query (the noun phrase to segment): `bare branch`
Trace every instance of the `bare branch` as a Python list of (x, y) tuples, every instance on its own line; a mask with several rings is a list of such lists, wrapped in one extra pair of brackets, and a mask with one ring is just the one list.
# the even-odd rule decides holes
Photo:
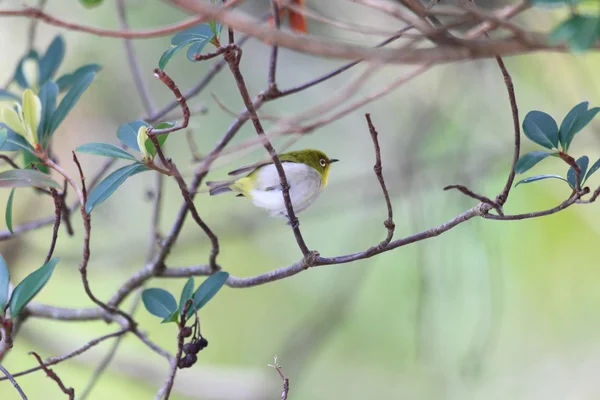
[(55, 381), (63, 393), (67, 394), (70, 400), (74, 400), (75, 396), (74, 388), (66, 388), (62, 381), (55, 372), (50, 369), (45, 365), (40, 357), (37, 353), (32, 351), (28, 353), (34, 356), (38, 362), (40, 366), (46, 373), (48, 377)]
[(27, 400), (27, 397), (19, 385), (14, 378), (14, 376), (0, 364), (0, 370), (13, 385), (23, 400)]

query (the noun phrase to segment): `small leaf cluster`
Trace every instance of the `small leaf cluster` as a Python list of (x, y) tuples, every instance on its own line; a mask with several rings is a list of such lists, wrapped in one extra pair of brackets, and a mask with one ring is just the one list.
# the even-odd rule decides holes
[(0, 254), (0, 320), (5, 321), (5, 313), (8, 308), (10, 311), (11, 319), (14, 319), (39, 292), (45, 285), (50, 278), (59, 259), (55, 257), (30, 274), (17, 285), (9, 298), (9, 285), (10, 279), (8, 267), (3, 257)]
[(174, 35), (171, 40), (171, 47), (163, 53), (159, 61), (159, 68), (163, 71), (173, 56), (185, 47), (189, 46), (186, 54), (189, 61), (195, 62), (198, 61), (195, 56), (201, 53), (201, 52), (208, 43), (212, 43), (215, 47), (219, 47), (219, 36), (223, 26), (217, 21), (210, 21), (209, 23), (205, 23), (189, 28)]
[[(0, 101), (11, 104), (0, 108), (0, 151), (19, 152), (23, 155), (23, 165), (25, 169), (37, 164), (37, 170), (19, 169), (0, 173), (0, 187), (35, 187), (60, 189), (60, 185), (48, 176), (48, 168), (37, 155), (46, 153), (54, 134), (92, 82), (100, 68), (97, 64), (84, 65), (71, 73), (67, 73), (55, 78), (64, 58), (65, 52), (65, 43), (61, 35), (57, 35), (43, 54), (32, 49), (19, 60), (8, 89), (0, 89)], [(14, 198), (14, 188), (6, 208), (6, 220), (8, 228), (12, 231), (12, 205)]]
[(532, 5), (545, 6), (568, 6), (571, 10), (570, 16), (557, 25), (552, 31), (549, 36), (550, 43), (554, 45), (566, 43), (570, 49), (576, 52), (584, 51), (594, 46), (600, 38), (600, 15), (584, 14), (578, 13), (575, 7), (576, 4), (583, 3), (597, 4), (599, 0), (531, 0)]
[[(147, 132), (151, 125), (142, 120), (134, 120), (121, 125), (117, 131), (117, 137), (128, 147), (141, 153), (141, 160), (139, 160), (133, 155), (122, 148), (113, 144), (107, 143), (90, 143), (82, 145), (75, 149), (76, 152), (84, 153), (114, 158), (119, 158), (134, 162), (118, 169), (109, 175), (94, 188), (89, 195), (85, 206), (86, 212), (90, 213), (94, 208), (108, 198), (130, 177), (142, 172), (150, 170), (157, 152), (156, 148), (148, 136)], [(171, 128), (175, 125), (173, 122), (161, 122), (153, 128), (159, 130)], [(160, 147), (164, 145), (169, 135), (167, 132), (156, 136)]]
[(177, 322), (186, 307), (187, 300), (192, 300), (192, 307), (188, 307), (184, 319), (187, 321), (213, 298), (225, 283), (229, 276), (228, 272), (218, 271), (210, 276), (193, 292), (194, 280), (191, 276), (184, 286), (180, 295), (179, 305), (173, 295), (169, 292), (160, 288), (149, 288), (144, 290), (142, 294), (142, 300), (145, 307), (150, 313), (162, 319), (162, 323), (169, 322)]
[[(589, 102), (582, 102), (571, 109), (564, 118), (559, 128), (553, 117), (544, 112), (535, 110), (528, 113), (522, 123), (523, 130), (527, 138), (546, 149), (529, 152), (520, 157), (515, 166), (515, 173), (524, 173), (543, 160), (550, 156), (561, 158), (569, 157), (568, 152), (574, 138), (600, 111), (600, 107), (589, 108)], [(567, 173), (567, 178), (553, 174), (538, 175), (521, 180), (516, 185), (528, 183), (550, 178), (563, 180), (575, 191), (578, 186), (582, 187), (589, 177), (600, 168), (600, 159), (593, 164), (588, 171), (589, 157), (582, 155), (576, 162), (580, 170), (580, 178), (578, 182), (576, 169), (571, 165)]]

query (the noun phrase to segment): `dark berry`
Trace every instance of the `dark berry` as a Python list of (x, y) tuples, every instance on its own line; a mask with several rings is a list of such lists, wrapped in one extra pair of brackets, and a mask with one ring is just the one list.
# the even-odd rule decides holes
[(197, 356), (194, 354), (190, 354), (192, 353), (188, 354), (184, 357), (185, 362), (190, 366), (191, 366), (196, 363), (197, 359)]
[(208, 346), (208, 342), (203, 336), (198, 342), (199, 347), (200, 345), (200, 350), (206, 348)]
[(188, 337), (192, 335), (192, 329), (193, 328), (185, 326), (187, 327), (182, 328), (181, 333), (182, 336), (184, 337)]
[(185, 357), (183, 357), (178, 360), (178, 368), (182, 369), (185, 368), (189, 367), (189, 366)]
[(193, 351), (195, 347), (193, 343), (188, 343), (184, 344), (182, 349), (185, 354), (193, 353)]

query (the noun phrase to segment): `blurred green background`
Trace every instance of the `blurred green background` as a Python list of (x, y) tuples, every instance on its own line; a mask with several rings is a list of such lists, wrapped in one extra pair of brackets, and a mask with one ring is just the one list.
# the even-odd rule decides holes
[[(179, 371), (172, 399), (279, 399), (282, 380), (268, 365), (276, 354), (291, 383), (290, 399), (597, 399), (600, 395), (597, 373), (600, 368), (598, 260), (598, 208), (593, 206), (574, 206), (558, 214), (540, 219), (510, 222), (472, 220), (440, 236), (360, 262), (311, 269), (289, 279), (249, 289), (223, 289), (201, 313), (203, 334), (210, 342), (193, 368)], [(397, 238), (440, 224), (476, 203), (458, 193), (441, 191), (447, 184), (462, 184), (492, 197), (502, 189), (512, 156), (512, 118), (503, 78), (493, 60), (435, 67), (388, 96), (302, 138), (293, 148), (316, 147), (342, 161), (333, 167), (327, 191), (299, 220), (309, 247), (328, 257), (364, 249), (384, 238), (385, 204), (372, 170), (374, 153), (363, 113), (370, 112), (379, 131), (385, 177), (393, 197)], [(116, 142), (116, 127), (144, 114), (127, 63), (122, 41), (62, 30), (40, 23), (35, 47), (44, 49), (59, 30), (67, 42), (67, 55), (59, 74), (87, 63), (101, 63), (104, 68), (55, 136), (54, 149), (68, 172), (75, 173), (69, 152), (79, 145), (94, 141)], [(151, 207), (146, 193), (153, 188), (154, 176), (146, 172), (131, 179), (92, 214), (92, 256), (89, 267), (92, 290), (101, 298), (107, 299), (125, 279), (145, 264)], [(221, 238), (220, 265), (234, 276), (251, 276), (293, 263), (301, 256), (289, 227), (235, 196), (209, 197), (202, 193), (195, 201), (200, 213)], [(549, 112), (559, 121), (573, 105), (585, 100), (599, 106), (598, 55), (536, 54), (505, 60), (513, 77), (521, 118), (532, 108)], [(92, 391), (90, 399), (152, 399), (168, 372), (167, 362), (127, 335), (110, 369)], [(44, 358), (63, 354), (116, 327), (100, 322), (73, 323), (34, 319), (25, 323), (3, 365), (13, 373), (36, 365), (28, 351), (35, 350)], [(90, 307), (77, 270), (82, 255), (81, 219), (74, 213), (75, 237), (68, 237), (62, 229), (55, 254), (61, 258), (54, 276), (36, 300), (47, 304), (70, 307)], [(231, 110), (242, 110), (242, 102), (229, 72), (225, 68), (203, 93), (189, 101), (192, 107), (207, 106), (207, 114), (194, 117), (190, 125), (201, 154), (209, 151), (233, 119), (215, 103), (212, 92)], [(42, 264), (49, 245), (51, 226), (0, 243), (0, 250), (9, 263), (14, 282)], [(514, 213), (539, 210), (559, 204), (571, 192), (563, 182), (544, 181), (514, 189), (504, 211)], [(363, 71), (360, 67), (305, 92), (266, 105), (261, 111), (266, 116), (289, 116), (318, 104)], [(305, 82), (343, 63), (281, 50), (277, 81), (282, 88)], [(113, 0), (88, 11), (75, 2), (49, 0), (47, 12), (70, 21), (115, 29), (118, 24)], [(0, 25), (1, 79), (9, 78), (26, 45), (28, 19), (3, 18)], [(306, 2), (320, 12), (337, 20), (392, 30), (394, 20), (345, 1)], [(169, 45), (169, 37), (135, 41), (135, 48), (156, 106), (172, 101), (172, 95), (151, 75), (161, 54)], [(205, 236), (190, 218), (167, 264), (172, 267), (206, 263), (210, 246)], [(127, 1), (131, 28), (139, 29), (180, 21), (183, 14), (161, 1)], [(82, 356), (52, 368), (79, 394), (112, 342), (107, 341)], [(245, 48), (241, 67), (253, 95), (266, 86), (269, 47), (252, 39)], [(17, 191), (14, 225), (53, 214), (52, 201), (29, 190)], [(191, 87), (210, 69), (211, 62), (189, 63), (181, 53), (170, 62), (168, 72), (182, 89)], [(141, 307), (135, 316), (151, 339), (173, 352), (177, 349), (174, 325), (162, 325)], [(30, 399), (62, 399), (66, 396), (40, 372), (17, 379)], [(365, 46), (383, 39), (310, 22), (311, 33)], [(166, 150), (189, 179), (193, 166), (184, 131), (172, 135)], [(573, 156), (588, 155), (594, 162), (598, 155), (598, 120), (580, 133), (572, 148)], [(167, 232), (182, 201), (175, 182), (167, 180), (160, 232)], [(548, 30), (561, 15), (561, 11), (531, 10), (517, 20), (534, 30)], [(375, 76), (353, 99), (358, 99), (409, 71), (410, 67), (388, 67)], [(208, 178), (219, 179), (237, 165), (266, 156), (258, 150), (223, 160)], [(566, 174), (566, 167), (557, 160), (545, 160), (534, 172)], [(179, 293), (186, 280), (160, 279), (149, 283)], [(268, 1), (247, 1), (243, 8), (259, 17), (268, 10)], [(84, 170), (91, 175), (103, 161), (100, 157), (81, 155)], [(0, 399), (19, 399), (15, 389), (6, 381), (0, 384)], [(252, 126), (246, 123), (232, 145), (256, 136)], [(2, 1), (0, 8), (20, 8), (21, 1)], [(9, 190), (1, 190), (0, 203), (5, 205)], [(527, 141), (522, 151), (534, 149)], [(596, 175), (589, 184), (600, 184)]]

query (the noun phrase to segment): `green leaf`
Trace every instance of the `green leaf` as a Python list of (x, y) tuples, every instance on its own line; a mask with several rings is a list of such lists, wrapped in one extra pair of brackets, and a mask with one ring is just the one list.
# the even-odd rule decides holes
[(579, 104), (572, 108), (567, 114), (563, 120), (560, 127), (559, 132), (559, 141), (564, 150), (567, 151), (570, 140), (576, 132), (571, 133), (579, 117), (587, 111), (589, 102), (586, 101)]
[(171, 41), (172, 47), (163, 53), (159, 61), (159, 68), (164, 70), (167, 64), (176, 53), (185, 47), (191, 44), (191, 48), (187, 51), (187, 58), (191, 61), (196, 61), (193, 57), (195, 54), (200, 53), (203, 48), (214, 36), (213, 30), (209, 24), (204, 23), (187, 29), (178, 33), (172, 37)]
[(137, 159), (132, 155), (119, 147), (109, 143), (89, 143), (80, 146), (74, 150), (77, 152), (86, 153), (90, 154), (103, 156), (108, 157), (125, 159), (133, 161), (137, 161)]
[[(146, 151), (154, 158), (157, 152), (156, 148), (152, 142), (148, 137), (144, 144)], [(172, 122), (161, 122), (154, 127), (155, 130), (171, 128), (176, 124)], [(168, 137), (170, 133), (165, 133), (163, 134), (157, 134), (157, 138), (160, 148), (162, 148)]]
[(90, 8), (98, 6), (102, 4), (104, 0), (80, 0), (80, 3), (85, 7)]
[(568, 181), (562, 177), (558, 175), (552, 174), (545, 174), (543, 175), (539, 175), (523, 179), (515, 184), (515, 187), (521, 184), (525, 184), (545, 179), (551, 179), (549, 178), (559, 179), (564, 181), (568, 183)]
[(525, 134), (529, 139), (538, 144), (549, 149), (553, 149), (558, 147), (558, 127), (554, 119), (549, 115), (543, 112), (534, 110), (529, 112), (526, 116), (523, 122), (523, 129)]
[(36, 165), (37, 169), (41, 172), (45, 174), (49, 174), (49, 167), (44, 164), (43, 164), (42, 160), (35, 155), (28, 151), (24, 150), (22, 151), (23, 155), (23, 160), (25, 168), (31, 168), (31, 164), (32, 164)]
[(600, 35), (600, 17), (592, 15), (581, 15), (575, 14), (561, 23), (550, 33), (549, 38), (550, 44), (555, 45), (566, 42), (571, 49), (576, 52), (587, 50), (597, 42)]
[(177, 303), (173, 295), (164, 289), (156, 288), (151, 288), (143, 290), (142, 294), (142, 300), (145, 307), (150, 313), (158, 317), (164, 318), (168, 318), (171, 314), (177, 310)]
[(21, 311), (39, 292), (47, 282), (51, 276), (55, 267), (59, 260), (56, 256), (34, 272), (33, 272), (24, 279), (15, 287), (10, 300), (10, 309), (12, 318), (16, 317)]
[(4, 89), (0, 89), (0, 100), (6, 99), (13, 100), (19, 102), (22, 100), (17, 95), (9, 91)]
[[(227, 272), (222, 271), (218, 271), (210, 276), (201, 284), (193, 295), (193, 299), (196, 306), (196, 310), (199, 310), (211, 300), (222, 287), (225, 283), (229, 276)], [(186, 318), (190, 318), (193, 314), (195, 310), (191, 309), (187, 313)]]
[(59, 90), (57, 85), (52, 81), (47, 81), (40, 89), (38, 96), (40, 99), (42, 106), (42, 117), (38, 132), (39, 141), (45, 148), (47, 144), (46, 141), (47, 134), (50, 127), (51, 118), (55, 111)]
[(61, 35), (57, 35), (51, 43), (43, 57), (39, 60), (40, 74), (39, 82), (43, 83), (52, 78), (61, 64), (63, 60), (65, 52), (65, 42)]
[[(586, 156), (581, 156), (576, 162), (580, 168), (581, 172), (580, 177), (580, 183), (586, 175), (587, 170), (589, 163), (589, 158)], [(572, 188), (576, 188), (576, 182), (577, 182), (575, 169), (571, 166), (568, 171), (567, 175), (567, 179)]]
[(11, 234), (14, 234), (12, 224), (12, 211), (14, 198), (15, 188), (13, 188), (10, 194), (8, 199), (6, 208), (5, 215), (6, 224), (8, 229)]
[(88, 88), (95, 76), (95, 72), (89, 72), (82, 77), (73, 84), (58, 106), (51, 119), (48, 130), (48, 134), (50, 137), (63, 121), (67, 115), (75, 105), (85, 90)]
[(8, 299), (10, 279), (9, 272), (6, 262), (0, 254), (0, 316), (4, 316), (4, 312), (6, 303)]
[(91, 72), (97, 73), (102, 67), (97, 64), (89, 64), (83, 66), (79, 68), (71, 74), (66, 74), (57, 79), (56, 83), (59, 88), (59, 91), (62, 92), (66, 90), (71, 87), (74, 83), (78, 81), (87, 74)]
[(61, 189), (61, 186), (49, 176), (38, 171), (29, 169), (14, 169), (6, 171), (0, 173), (0, 187), (38, 187), (42, 188), (47, 187)]
[(117, 133), (117, 137), (126, 145), (131, 148), (135, 150), (140, 151), (139, 147), (137, 143), (137, 135), (140, 127), (143, 126), (150, 127), (150, 125), (143, 121), (139, 120), (135, 120), (121, 125), (118, 129)]
[(5, 145), (8, 139), (8, 132), (6, 128), (0, 127), (0, 150)]
[[(187, 301), (193, 298), (194, 290), (194, 278), (190, 277), (184, 286), (180, 296), (180, 299), (178, 311), (180, 314), (183, 310)], [(193, 309), (193, 304), (192, 307)]]
[(14, 79), (20, 87), (24, 89), (29, 86), (29, 82), (28, 82), (23, 69), (25, 62), (30, 61), (34, 61), (35, 63), (39, 63), (39, 54), (34, 50), (32, 50), (21, 59), (18, 64), (15, 71)]
[(572, 129), (571, 134), (567, 140), (567, 147), (569, 147), (574, 137), (574, 135), (580, 131), (591, 122), (591, 121), (600, 111), (600, 107), (595, 107), (588, 110), (579, 117), (575, 123)]
[(86, 212), (89, 213), (98, 205), (104, 201), (114, 193), (118, 188), (118, 187), (124, 183), (126, 179), (141, 172), (149, 170), (149, 169), (146, 165), (139, 163), (134, 163), (123, 167), (115, 171), (108, 176), (94, 188), (88, 197), (85, 207)]
[(587, 181), (588, 178), (599, 169), (600, 169), (600, 159), (598, 159), (592, 166), (587, 173), (587, 174), (585, 177), (584, 182)]
[(518, 161), (515, 166), (515, 173), (524, 173), (535, 165), (539, 162), (544, 159), (550, 155), (555, 153), (551, 152), (541, 151), (535, 151), (524, 154)]

